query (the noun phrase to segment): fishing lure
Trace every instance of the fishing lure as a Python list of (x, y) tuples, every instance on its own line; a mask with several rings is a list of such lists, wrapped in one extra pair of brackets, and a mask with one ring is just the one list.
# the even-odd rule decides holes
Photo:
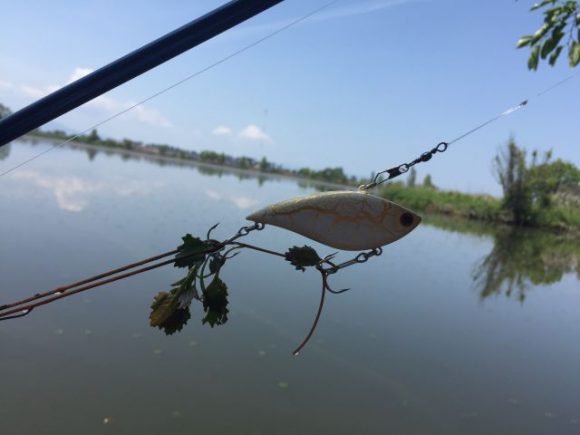
[(422, 219), (417, 214), (393, 202), (374, 196), (362, 189), (357, 192), (347, 191), (335, 191), (315, 194), (283, 201), (266, 207), (249, 215), (247, 219), (253, 222), (272, 225), (292, 231), (333, 248), (349, 251), (357, 251), (378, 248), (400, 239), (415, 229)]

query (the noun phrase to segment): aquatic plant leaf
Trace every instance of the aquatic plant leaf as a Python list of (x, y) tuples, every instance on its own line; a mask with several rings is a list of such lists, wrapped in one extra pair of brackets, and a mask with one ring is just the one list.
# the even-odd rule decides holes
[(197, 293), (195, 287), (190, 288), (190, 289), (179, 292), (177, 296), (178, 308), (181, 309), (189, 308), (193, 300), (193, 299), (197, 299)]
[(182, 238), (183, 242), (177, 249), (180, 251), (176, 254), (174, 265), (175, 267), (186, 268), (184, 267), (190, 268), (196, 265), (203, 263), (206, 254), (194, 255), (195, 254), (203, 251), (209, 248), (211, 246), (206, 242), (201, 240), (200, 238), (194, 237), (190, 234), (187, 234)]
[(189, 270), (188, 275), (184, 278), (172, 284), (172, 286), (174, 289), (178, 303), (178, 307), (182, 309), (190, 306), (193, 299), (199, 299), (199, 295), (196, 286), (196, 276), (199, 266), (200, 265), (196, 265)]
[(166, 335), (172, 335), (173, 333), (181, 331), (186, 324), (190, 320), (191, 316), (189, 307), (183, 309), (179, 308), (175, 310), (162, 326), (158, 327), (163, 330)]
[(213, 257), (212, 257), (209, 263), (209, 269), (211, 274), (215, 274), (218, 273), (221, 268), (225, 263), (225, 258), (221, 256), (215, 256)]
[(306, 246), (300, 247), (294, 246), (288, 250), (285, 254), (285, 259), (291, 263), (297, 270), (306, 271), (305, 267), (309, 267), (316, 266), (321, 260), (321, 259), (315, 250), (312, 247), (304, 245)]
[(175, 310), (174, 303), (175, 302), (173, 297), (170, 293), (166, 292), (159, 292), (155, 297), (151, 307), (152, 310), (149, 318), (150, 320), (150, 325), (154, 327), (161, 327), (164, 323), (171, 315), (174, 310)]
[(170, 335), (182, 329), (190, 318), (191, 316), (189, 306), (185, 308), (180, 308), (177, 294), (179, 293), (175, 290), (169, 293), (163, 292), (157, 294), (152, 305), (151, 304), (152, 311), (150, 315), (150, 325), (163, 330), (166, 335)]
[(202, 321), (203, 324), (208, 324), (212, 327), (225, 324), (228, 319), (227, 315), (229, 311), (227, 307), (229, 303), (227, 297), (228, 297), (227, 286), (218, 276), (215, 276), (211, 283), (205, 290), (203, 294), (203, 306), (206, 314)]

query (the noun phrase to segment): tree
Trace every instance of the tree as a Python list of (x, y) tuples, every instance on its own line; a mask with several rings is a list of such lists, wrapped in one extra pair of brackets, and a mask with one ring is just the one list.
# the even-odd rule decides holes
[(527, 178), (527, 171), (525, 159), (525, 151), (517, 147), (513, 138), (511, 138), (508, 143), (505, 149), (496, 156), (494, 160), (494, 167), (495, 173), (502, 187), (504, 196), (502, 205), (504, 209), (512, 214), (513, 219), (516, 224), (520, 225), (528, 223), (532, 220), (532, 198)]
[(416, 180), (417, 176), (416, 171), (414, 167), (411, 167), (407, 180), (407, 186), (411, 188), (414, 188), (416, 185)]
[(543, 10), (544, 23), (534, 34), (522, 36), (517, 44), (517, 48), (530, 47), (531, 51), (528, 61), (528, 69), (537, 71), (539, 61), (548, 59), (549, 65), (554, 66), (565, 46), (567, 46), (569, 65), (575, 68), (580, 62), (580, 5), (579, 1), (563, 0), (544, 0), (532, 7), (531, 11)]
[(0, 160), (3, 160), (8, 158), (10, 154), (11, 148), (11, 144), (9, 143), (1, 147), (0, 148)]
[(540, 164), (534, 164), (528, 171), (528, 181), (530, 188), (533, 201), (535, 205), (546, 208), (552, 206), (552, 200), (554, 195), (560, 192), (571, 192), (577, 188), (580, 182), (580, 170), (572, 163), (558, 159), (552, 162), (550, 161), (551, 153), (547, 153), (544, 162)]
[(12, 113), (10, 109), (6, 106), (4, 106), (1, 102), (0, 105), (0, 119), (1, 119), (8, 116)]
[(270, 168), (270, 164), (266, 158), (267, 157), (263, 157), (260, 162), (259, 165), (259, 167), (260, 171), (265, 172), (267, 172)]
[(93, 129), (87, 138), (87, 143), (91, 144), (100, 142), (101, 140), (96, 129)]
[(423, 183), (423, 187), (425, 188), (432, 189), (436, 189), (436, 187), (432, 181), (432, 178), (430, 174), (427, 174), (424, 178)]

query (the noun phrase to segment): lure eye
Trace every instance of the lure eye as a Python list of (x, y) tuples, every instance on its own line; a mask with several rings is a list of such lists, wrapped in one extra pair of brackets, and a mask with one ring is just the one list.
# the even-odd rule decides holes
[(403, 213), (400, 217), (400, 222), (402, 226), (407, 227), (411, 226), (414, 222), (414, 218), (411, 214), (406, 212), (407, 213)]

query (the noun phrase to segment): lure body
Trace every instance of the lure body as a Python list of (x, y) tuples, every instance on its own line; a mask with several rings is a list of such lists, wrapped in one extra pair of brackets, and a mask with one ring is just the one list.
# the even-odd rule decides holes
[(421, 221), (420, 216), (397, 204), (364, 192), (334, 191), (295, 198), (270, 205), (248, 216), (247, 219), (259, 223), (274, 225), (297, 233), (334, 248), (352, 251), (372, 249), (394, 242), (412, 231)]

